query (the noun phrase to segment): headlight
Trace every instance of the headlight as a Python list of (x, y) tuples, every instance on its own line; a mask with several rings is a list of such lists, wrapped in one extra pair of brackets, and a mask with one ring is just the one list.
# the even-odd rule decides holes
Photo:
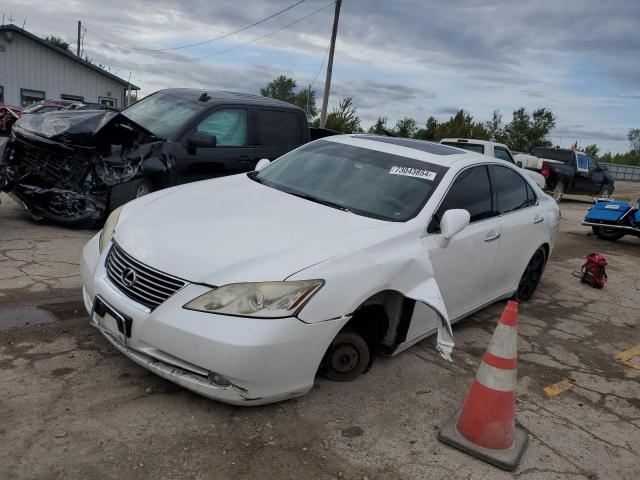
[(294, 316), (312, 296), (324, 284), (324, 280), (306, 280), (304, 281), (283, 281), (229, 284), (208, 292), (184, 305), (184, 308), (210, 313), (263, 318), (277, 318)]
[(108, 217), (106, 221), (100, 234), (99, 241), (99, 252), (102, 253), (106, 245), (112, 238), (119, 219), (120, 214), (122, 210), (123, 206), (121, 206), (112, 211)]

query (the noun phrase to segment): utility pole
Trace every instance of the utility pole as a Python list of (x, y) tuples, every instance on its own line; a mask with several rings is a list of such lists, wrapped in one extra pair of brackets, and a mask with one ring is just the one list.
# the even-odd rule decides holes
[(81, 32), (81, 21), (78, 21), (77, 34), (77, 57), (80, 57), (80, 52)]
[(336, 0), (334, 18), (330, 48), (324, 90), (320, 121), (320, 128), (324, 128), (326, 123), (328, 103), (330, 91), (332, 72), (333, 60), (338, 26), (339, 16), (342, 0)]

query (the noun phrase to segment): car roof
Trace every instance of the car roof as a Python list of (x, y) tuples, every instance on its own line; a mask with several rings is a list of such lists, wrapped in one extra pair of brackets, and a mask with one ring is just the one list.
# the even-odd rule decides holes
[(504, 161), (465, 150), (428, 141), (368, 134), (350, 134), (348, 135), (339, 135), (326, 137), (316, 141), (329, 141), (363, 148), (399, 156), (410, 158), (448, 167), (463, 168), (469, 165), (487, 163), (505, 164)]
[(462, 138), (445, 138), (441, 140), (440, 139), (440, 143), (446, 142), (466, 144), (478, 144), (486, 146), (497, 146), (501, 147), (508, 148), (505, 144), (497, 142), (476, 139)]
[[(162, 93), (203, 105), (210, 105), (216, 103), (225, 103), (232, 102), (232, 103), (268, 106), (298, 110), (303, 110), (295, 105), (274, 98), (235, 92), (188, 88), (174, 88), (160, 90), (154, 93)], [(204, 93), (208, 98), (206, 101), (200, 100)]]

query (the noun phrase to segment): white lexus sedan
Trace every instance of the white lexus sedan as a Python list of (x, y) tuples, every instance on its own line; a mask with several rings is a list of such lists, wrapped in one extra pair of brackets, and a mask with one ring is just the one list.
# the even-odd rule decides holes
[(513, 297), (522, 302), (531, 298), (537, 288), (558, 231), (559, 212), (556, 203), (514, 165), (435, 143), (369, 135), (332, 136), (304, 145), (255, 172), (184, 185), (146, 195), (112, 212), (102, 231), (85, 245), (82, 261), (83, 297), (91, 322), (122, 354), (162, 377), (205, 396), (236, 405), (263, 404), (302, 395), (311, 388), (317, 371), (336, 381), (351, 380), (370, 368), (374, 354), (394, 355), (437, 331), (437, 350), (448, 360), (453, 347), (452, 323), (497, 300)]

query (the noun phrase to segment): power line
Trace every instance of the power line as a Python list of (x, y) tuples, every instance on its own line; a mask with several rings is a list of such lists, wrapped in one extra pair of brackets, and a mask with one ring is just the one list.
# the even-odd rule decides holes
[(309, 90), (311, 88), (317, 79), (323, 68), (325, 64), (330, 47), (330, 43), (326, 48), (325, 52), (321, 65), (309, 86)]
[(161, 51), (170, 51), (188, 48), (202, 45), (214, 42), (231, 36), (254, 27), (271, 19), (287, 11), (292, 9), (298, 5), (305, 2), (307, 0), (300, 0), (286, 8), (256, 22), (236, 30), (216, 37), (208, 40), (169, 48), (142, 48), (120, 43), (113, 42), (96, 33), (91, 30), (86, 30), (91, 34), (109, 44), (120, 47), (138, 51), (160, 52)]
[(286, 25), (277, 29), (230, 48), (225, 49), (208, 54), (203, 56), (187, 58), (178, 61), (159, 64), (139, 64), (138, 67), (153, 66), (163, 66), (184, 63), (201, 60), (226, 53), (243, 47), (268, 37), (293, 26), (325, 10), (335, 4), (337, 2), (333, 1), (325, 6)]

